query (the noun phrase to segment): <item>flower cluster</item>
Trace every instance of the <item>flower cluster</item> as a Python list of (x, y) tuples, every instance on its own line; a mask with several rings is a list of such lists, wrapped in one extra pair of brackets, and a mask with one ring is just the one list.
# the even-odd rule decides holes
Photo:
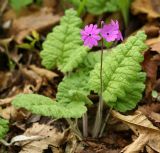
[(116, 41), (123, 40), (122, 34), (121, 33), (119, 29), (119, 24), (117, 20), (115, 21), (111, 20), (111, 23), (107, 24), (103, 24), (101, 29), (97, 27), (97, 25), (90, 24), (90, 25), (85, 26), (85, 27), (82, 31), (81, 29), (82, 40), (84, 41), (84, 45), (89, 47), (90, 48), (94, 47), (92, 46), (96, 46), (98, 45), (98, 41), (102, 39), (101, 38), (105, 39), (107, 42), (111, 42)]

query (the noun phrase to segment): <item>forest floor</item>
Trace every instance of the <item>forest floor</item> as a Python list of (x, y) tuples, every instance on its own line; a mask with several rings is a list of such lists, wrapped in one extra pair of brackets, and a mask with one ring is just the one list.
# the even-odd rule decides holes
[[(68, 124), (65, 119), (54, 120), (48, 117), (33, 114), (25, 109), (16, 109), (11, 102), (19, 93), (37, 93), (55, 99), (57, 91), (57, 87), (64, 75), (56, 69), (51, 71), (44, 68), (41, 64), (40, 52), (42, 49), (42, 44), (47, 34), (51, 31), (54, 26), (58, 25), (61, 18), (64, 14), (64, 6), (57, 0), (43, 0), (43, 4), (40, 6), (33, 4), (23, 9), (17, 14), (12, 8), (7, 5), (5, 0), (1, 0), (0, 3), (0, 116), (5, 119), (9, 120), (9, 131), (4, 139), (9, 142), (15, 137), (19, 135), (28, 136), (19, 138), (12, 144), (0, 143), (0, 153), (43, 153), (62, 153), (64, 152), (69, 153), (73, 152), (82, 153), (117, 153), (121, 152), (130, 153), (153, 153), (160, 152), (160, 4), (159, 0), (134, 0), (130, 6), (129, 15), (129, 21), (127, 26), (124, 25), (120, 12), (108, 13), (103, 14), (100, 18), (108, 19), (116, 18), (120, 21), (120, 25), (124, 38), (124, 42), (130, 35), (134, 35), (139, 30), (144, 30), (147, 35), (147, 39), (145, 43), (149, 46), (147, 51), (144, 54), (144, 60), (142, 64), (142, 69), (147, 73), (146, 87), (143, 94), (143, 98), (135, 109), (124, 114), (123, 115), (113, 111), (111, 114), (107, 124), (106, 130), (101, 138), (91, 138), (90, 135), (86, 138), (81, 139), (70, 129)], [(86, 13), (82, 18), (85, 24), (94, 23), (98, 21), (99, 17)], [(25, 45), (31, 43), (27, 36), (34, 38), (33, 29), (39, 37), (35, 45), (32, 49), (31, 45)], [(89, 131), (91, 131), (92, 121), (95, 116), (96, 107), (91, 107), (89, 111), (90, 113), (89, 119), (90, 117)], [(47, 139), (36, 140), (33, 139), (25, 141), (25, 138), (32, 137), (33, 135), (47, 137)], [(81, 120), (77, 123), (81, 125)], [(108, 111), (107, 107), (104, 112)], [(65, 6), (70, 8), (70, 5)]]

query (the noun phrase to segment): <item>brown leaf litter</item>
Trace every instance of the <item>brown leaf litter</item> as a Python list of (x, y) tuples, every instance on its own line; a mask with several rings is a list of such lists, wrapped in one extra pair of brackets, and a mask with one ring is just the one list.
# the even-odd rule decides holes
[(40, 32), (51, 27), (55, 24), (59, 22), (60, 18), (60, 15), (54, 15), (50, 9), (48, 8), (41, 8), (43, 9), (39, 9), (41, 10), (30, 15), (21, 17), (14, 20), (13, 23), (10, 33), (10, 34), (15, 36), (15, 39), (18, 44), (22, 43), (24, 38), (34, 30)]
[(62, 143), (64, 143), (67, 136), (68, 131), (64, 130), (63, 132), (57, 131), (58, 130), (54, 127), (50, 125), (41, 124), (37, 123), (34, 123), (32, 127), (27, 129), (24, 133), (23, 135), (29, 137), (34, 136), (38, 136), (41, 138), (38, 140), (24, 141), (20, 141), (16, 143), (16, 145), (20, 145), (22, 147), (22, 151), (21, 149), (20, 153), (43, 153), (43, 151), (49, 147), (51, 147), (52, 148), (54, 152), (59, 153), (61, 152), (60, 145), (62, 145)]
[(148, 19), (148, 20), (152, 20), (158, 18), (160, 18), (160, 1), (158, 0), (134, 0), (131, 7), (132, 11), (132, 12), (134, 15), (141, 14), (146, 14)]
[(125, 124), (129, 126), (133, 131), (137, 137), (131, 144), (125, 147), (122, 151), (122, 152), (127, 153), (138, 153), (143, 150), (146, 145), (150, 147), (153, 150), (160, 152), (160, 129), (159, 129), (152, 124), (146, 117), (146, 116), (141, 113), (142, 112), (136, 111), (134, 115), (128, 115), (126, 116), (119, 113), (115, 111), (112, 111), (112, 115), (123, 122)]

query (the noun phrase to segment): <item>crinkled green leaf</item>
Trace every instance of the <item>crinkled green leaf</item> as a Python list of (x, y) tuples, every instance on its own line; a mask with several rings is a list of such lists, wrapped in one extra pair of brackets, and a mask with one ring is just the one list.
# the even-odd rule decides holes
[(88, 69), (88, 71), (92, 70), (94, 67), (96, 63), (100, 62), (100, 51), (98, 52), (92, 52), (88, 53), (86, 57), (84, 59), (82, 63), (80, 63), (79, 67), (83, 69), (83, 68)]
[(9, 124), (8, 120), (7, 120), (0, 118), (0, 139), (2, 139), (6, 134), (8, 132), (9, 128), (8, 124)]
[(17, 96), (16, 97), (12, 103), (13, 105), (19, 108), (24, 108), (32, 112), (32, 113), (39, 114), (44, 116), (48, 116), (56, 118), (78, 118), (82, 116), (86, 111), (85, 103), (80, 101), (72, 102), (71, 100), (70, 103), (66, 104), (67, 103), (59, 103), (47, 97), (41, 95), (35, 94), (21, 94)]
[(10, 0), (10, 4), (13, 8), (14, 9), (17, 11), (18, 11), (23, 7), (27, 5), (32, 3), (34, 1), (32, 0)]
[(42, 63), (46, 68), (51, 69), (56, 67), (63, 72), (66, 72), (71, 71), (75, 68), (82, 62), (84, 57), (86, 56), (88, 49), (81, 44), (83, 44), (80, 35), (80, 28), (82, 23), (81, 19), (77, 16), (77, 12), (71, 9), (65, 12), (65, 16), (61, 19), (60, 25), (54, 28), (52, 32), (48, 34), (46, 39), (43, 44), (43, 49), (41, 53), (42, 61)]
[[(143, 55), (140, 53), (146, 49), (146, 45), (144, 43), (146, 36), (143, 32), (138, 32), (137, 35), (130, 37), (127, 42), (116, 47), (109, 55), (104, 58), (103, 65), (103, 98), (106, 103), (112, 107), (113, 107), (118, 110), (123, 112), (127, 110), (133, 109), (136, 105), (138, 101), (142, 98), (142, 93), (145, 87), (144, 83), (145, 79), (145, 73), (141, 71), (141, 66), (140, 64), (143, 60)], [(89, 85), (90, 83), (90, 89), (95, 91), (98, 92), (100, 91), (100, 78), (99, 74), (100, 70), (100, 63), (97, 63), (93, 71), (91, 71)]]
[(71, 102), (71, 101), (74, 102), (80, 101), (84, 103), (91, 104), (91, 101), (87, 98), (87, 94), (88, 96), (90, 91), (88, 85), (89, 72), (87, 71), (81, 70), (78, 72), (74, 73), (69, 76), (64, 78), (62, 82), (60, 83), (58, 87), (58, 91), (56, 97), (58, 102), (62, 103), (66, 103), (67, 104)]
[[(89, 52), (85, 58), (84, 59), (82, 63), (80, 63), (79, 67), (82, 69), (84, 69), (84, 71), (88, 71), (88, 72), (94, 68), (95, 64), (98, 64), (96, 63), (100, 62), (101, 50), (100, 50), (96, 52)], [(108, 50), (104, 50), (103, 56), (104, 58), (109, 54)]]

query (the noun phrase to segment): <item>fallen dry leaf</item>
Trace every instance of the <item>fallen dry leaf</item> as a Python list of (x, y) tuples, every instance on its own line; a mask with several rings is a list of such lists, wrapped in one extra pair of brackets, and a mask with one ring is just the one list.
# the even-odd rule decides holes
[(160, 103), (150, 103), (152, 104), (148, 104), (141, 106), (139, 106), (138, 109), (140, 111), (146, 116), (147, 116), (147, 117), (151, 122), (152, 120), (152, 122), (156, 127), (160, 128), (160, 113), (159, 115), (160, 109)]
[(160, 37), (155, 37), (157, 38), (154, 38), (146, 40), (146, 44), (149, 46), (151, 46), (155, 44), (160, 42)]
[(146, 149), (147, 153), (156, 153), (153, 149), (148, 146), (146, 146)]
[(43, 68), (40, 68), (34, 65), (30, 65), (29, 68), (36, 73), (42, 77), (46, 77), (48, 80), (52, 80), (54, 78), (58, 76), (58, 74), (56, 74), (56, 73)]
[(26, 78), (30, 80), (31, 81), (35, 82), (36, 84), (36, 85), (31, 87), (33, 91), (34, 89), (35, 92), (39, 90), (42, 84), (43, 78), (42, 80), (42, 76), (41, 78), (38, 74), (31, 70), (29, 70), (26, 68), (22, 68), (21, 71), (22, 73), (25, 77)]
[[(148, 37), (149, 38), (153, 38), (159, 36), (160, 26), (158, 22), (150, 22), (152, 23), (148, 23), (144, 25), (141, 29), (142, 30), (144, 30)], [(148, 42), (148, 39), (147, 40)]]
[(151, 112), (149, 116), (149, 118), (153, 121), (156, 126), (160, 128), (160, 114), (155, 112)]
[(153, 55), (151, 51), (150, 50), (146, 52), (145, 52), (144, 56), (144, 60), (142, 64), (142, 67), (145, 72), (146, 72), (147, 76), (146, 86), (145, 95), (146, 97), (150, 96), (151, 91), (153, 90), (155, 85), (156, 85), (157, 76), (158, 68), (160, 60), (160, 54)]
[(10, 72), (5, 72), (7, 73), (1, 72), (0, 73), (0, 92), (1, 92), (9, 87), (11, 84), (12, 73)]
[(160, 1), (158, 0), (134, 0), (131, 6), (132, 10), (132, 12), (134, 15), (141, 14), (147, 14), (147, 18), (150, 20), (152, 19), (159, 18), (160, 16)]
[(53, 15), (51, 10), (48, 8), (42, 8), (41, 10), (37, 12), (27, 16), (25, 16), (18, 18), (13, 21), (13, 25), (10, 33), (15, 36), (15, 39), (17, 43), (22, 43), (23, 39), (34, 30), (40, 32), (52, 26), (58, 22), (59, 22), (60, 18), (60, 16), (58, 15)]
[(151, 51), (155, 51), (160, 54), (160, 35), (159, 37), (150, 39), (147, 40), (146, 43), (149, 47), (150, 45)]
[(53, 146), (53, 148), (56, 148), (56, 152), (58, 150), (57, 148), (62, 144), (66, 137), (67, 131), (60, 132), (54, 127), (50, 125), (41, 124), (37, 123), (34, 123), (32, 127), (27, 129), (25, 133), (22, 135), (29, 137), (38, 136), (42, 138), (43, 139), (32, 141), (22, 141), (17, 143), (21, 146), (22, 146), (22, 151), (21, 149), (20, 153), (43, 153), (44, 150), (48, 148), (49, 145)]
[(151, 112), (160, 112), (160, 103), (150, 103), (152, 104), (148, 104), (141, 106), (138, 107), (138, 110), (142, 112), (143, 114), (148, 116), (148, 114), (149, 116)]
[(11, 102), (14, 98), (14, 96), (12, 97), (7, 98), (3, 99), (0, 99), (0, 106), (7, 105), (11, 103)]
[(112, 115), (123, 122), (123, 123), (128, 125), (138, 137), (133, 143), (125, 147), (122, 151), (122, 152), (127, 153), (138, 153), (143, 149), (145, 145), (148, 145), (153, 149), (158, 152), (160, 152), (160, 130), (151, 123), (146, 117), (146, 116), (141, 113), (142, 112), (136, 111), (134, 115), (130, 115), (126, 116), (119, 113), (115, 111), (112, 111)]
[(5, 109), (0, 108), (0, 116), (4, 118), (4, 119), (8, 119), (9, 120), (11, 118), (15, 118), (17, 116), (17, 112), (15, 108), (16, 107), (11, 106), (4, 108)]

